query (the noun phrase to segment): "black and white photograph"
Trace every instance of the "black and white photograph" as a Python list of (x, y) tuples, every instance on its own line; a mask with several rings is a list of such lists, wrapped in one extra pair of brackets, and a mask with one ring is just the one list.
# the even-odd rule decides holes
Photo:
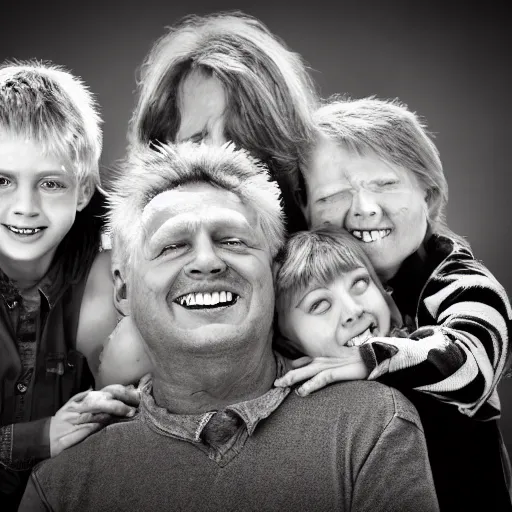
[(510, 152), (510, 18), (503, 3), (422, 2), (245, 0), (29, 1), (3, 4), (0, 11), (0, 511), (5, 512), (301, 511), (404, 512), (512, 511), (512, 270), (508, 237), (512, 234)]

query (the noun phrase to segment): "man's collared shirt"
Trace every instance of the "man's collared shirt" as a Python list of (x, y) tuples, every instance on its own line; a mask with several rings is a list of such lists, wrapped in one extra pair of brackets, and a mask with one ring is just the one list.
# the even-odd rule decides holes
[[(140, 415), (142, 420), (151, 428), (162, 435), (172, 437), (195, 444), (200, 449), (219, 465), (224, 466), (229, 462), (239, 453), (248, 437), (252, 435), (258, 424), (262, 419), (266, 418), (276, 410), (290, 392), (290, 387), (280, 388), (274, 387), (259, 397), (246, 401), (227, 406), (223, 411), (212, 411), (200, 414), (188, 415), (174, 414), (156, 404), (152, 394), (152, 380), (149, 374), (141, 379), (139, 386), (141, 390)], [(219, 444), (206, 441), (207, 425), (214, 416), (225, 412), (227, 429), (232, 428), (233, 422), (229, 419), (234, 417), (240, 420), (239, 425), (228, 438), (227, 440)], [(281, 377), (285, 371), (284, 358), (275, 352), (277, 367), (276, 378)]]

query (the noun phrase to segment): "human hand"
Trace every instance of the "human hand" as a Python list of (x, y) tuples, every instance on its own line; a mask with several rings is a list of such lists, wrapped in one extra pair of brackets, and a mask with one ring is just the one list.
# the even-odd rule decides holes
[(295, 391), (301, 396), (305, 396), (330, 384), (336, 382), (352, 380), (360, 380), (365, 379), (368, 375), (367, 367), (363, 361), (358, 347), (340, 347), (341, 351), (343, 355), (339, 357), (317, 357), (315, 358), (305, 357), (298, 359), (293, 362), (294, 369), (288, 371), (285, 375), (274, 382), (274, 386), (281, 387), (291, 386), (299, 382), (306, 381)]
[(50, 421), (50, 453), (52, 458), (62, 451), (82, 441), (92, 433), (99, 430), (113, 421), (117, 418), (129, 418), (134, 416), (140, 399), (140, 392), (132, 386), (110, 385), (98, 391), (88, 390), (76, 395), (60, 408)]

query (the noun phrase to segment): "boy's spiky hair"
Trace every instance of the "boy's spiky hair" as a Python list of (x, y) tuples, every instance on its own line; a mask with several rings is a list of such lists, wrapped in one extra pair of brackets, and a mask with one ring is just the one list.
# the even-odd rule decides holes
[[(363, 155), (370, 151), (383, 160), (405, 168), (413, 173), (426, 193), (430, 225), (433, 232), (455, 235), (446, 227), (445, 212), (448, 199), (448, 186), (438, 150), (423, 119), (397, 99), (387, 100), (379, 99), (373, 96), (360, 99), (352, 99), (345, 96), (335, 95), (325, 101), (314, 115), (314, 122), (318, 132), (317, 137), (326, 137), (350, 151)], [(304, 149), (300, 159), (303, 172), (307, 174), (309, 154), (318, 140), (316, 137)], [(300, 189), (300, 181), (295, 180), (295, 185)], [(303, 201), (308, 200), (302, 195)]]
[(29, 140), (40, 145), (45, 153), (57, 155), (71, 163), (79, 181), (90, 180), (93, 185), (99, 185), (99, 160), (102, 148), (102, 135), (96, 102), (82, 80), (62, 67), (48, 62), (30, 61), (9, 61), (0, 65), (0, 133)]
[(259, 224), (268, 244), (273, 259), (285, 241), (284, 221), (278, 184), (270, 180), (270, 175), (264, 166), (254, 159), (244, 150), (236, 149), (232, 143), (219, 147), (188, 142), (175, 145), (164, 144), (133, 148), (118, 170), (118, 176), (112, 181), (112, 189), (107, 198), (109, 205), (108, 222), (113, 242), (114, 259), (124, 270), (129, 263), (131, 255), (135, 254), (143, 241), (141, 222), (143, 209), (158, 194), (187, 184), (198, 183), (206, 183), (234, 193), (257, 214)]
[(297, 166), (299, 146), (311, 137), (313, 130), (311, 115), (318, 103), (315, 87), (300, 56), (293, 52), (262, 23), (254, 17), (238, 12), (223, 12), (204, 16), (188, 16), (172, 27), (154, 45), (141, 69), (138, 103), (131, 120), (129, 138), (131, 144), (154, 142), (174, 142), (180, 124), (179, 95), (180, 86), (191, 71), (197, 70), (216, 77), (226, 90), (227, 102), (225, 129), (226, 139), (234, 142), (268, 165), (277, 163), (283, 171), (293, 170)]
[(358, 268), (365, 267), (386, 300), (390, 308), (392, 321), (394, 326), (401, 326), (402, 322), (400, 314), (396, 305), (386, 292), (370, 261), (364, 252), (351, 235), (330, 228), (319, 228), (309, 231), (301, 231), (292, 235), (276, 258), (276, 272), (275, 276), (276, 304), (278, 313), (285, 310), (299, 294), (305, 292), (313, 283), (325, 287), (344, 274)]

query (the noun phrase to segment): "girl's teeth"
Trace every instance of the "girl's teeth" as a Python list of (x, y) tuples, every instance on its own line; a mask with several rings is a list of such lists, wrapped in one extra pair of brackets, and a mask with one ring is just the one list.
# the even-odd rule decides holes
[(368, 329), (359, 335), (352, 338), (347, 344), (349, 346), (358, 346), (362, 344), (372, 337), (371, 329), (369, 327)]

